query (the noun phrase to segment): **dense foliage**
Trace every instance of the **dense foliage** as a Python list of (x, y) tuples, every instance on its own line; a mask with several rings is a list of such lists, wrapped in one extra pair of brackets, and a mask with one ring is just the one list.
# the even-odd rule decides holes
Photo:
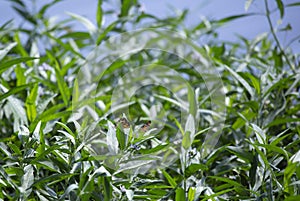
[[(189, 27), (184, 24), (189, 10), (164, 19), (149, 14), (142, 10), (137, 0), (123, 0), (110, 10), (103, 9), (109, 1), (98, 0), (95, 25), (85, 17), (70, 13), (68, 19), (59, 20), (47, 14), (47, 10), (61, 1), (55, 0), (36, 9), (34, 1), (10, 0), (15, 10), (23, 19), (22, 25), (16, 26), (10, 21), (0, 26), (0, 200), (189, 200), (300, 200), (300, 95), (299, 52), (283, 46), (277, 36), (277, 28), (270, 17), (277, 12), (282, 20), (290, 7), (300, 6), (300, 2), (288, 4), (281, 0), (276, 0), (276, 9), (270, 9), (269, 0), (264, 0), (264, 14), (269, 23), (270, 32), (258, 36), (252, 40), (239, 36), (236, 43), (218, 40), (218, 28), (231, 21), (250, 16), (256, 13), (249, 13), (232, 16), (217, 20), (204, 19), (195, 26)], [(76, 23), (84, 24), (85, 30), (76, 30)], [(127, 94), (136, 86), (133, 97)], [(246, 4), (247, 10), (253, 2), (248, 0)], [(103, 22), (104, 18), (112, 20), (108, 24)], [(283, 31), (290, 31), (290, 26)], [(200, 71), (196, 66), (201, 65)]]

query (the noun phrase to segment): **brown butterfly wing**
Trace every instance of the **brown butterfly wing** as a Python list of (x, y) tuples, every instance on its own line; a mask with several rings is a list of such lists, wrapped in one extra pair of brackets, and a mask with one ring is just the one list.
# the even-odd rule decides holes
[(130, 124), (126, 118), (122, 117), (123, 118), (119, 118), (121, 119), (117, 122), (121, 123), (122, 127), (125, 128), (130, 128)]
[(142, 125), (143, 126), (139, 129), (143, 132), (147, 132), (149, 129), (151, 125), (151, 121), (148, 121), (146, 124)]

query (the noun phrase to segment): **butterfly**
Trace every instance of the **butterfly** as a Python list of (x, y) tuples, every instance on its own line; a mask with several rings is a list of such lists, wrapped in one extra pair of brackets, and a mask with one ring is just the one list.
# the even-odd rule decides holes
[(147, 132), (149, 129), (151, 125), (151, 121), (148, 121), (148, 122), (141, 126), (140, 130), (143, 132)]
[(126, 118), (125, 117), (121, 117), (123, 118), (120, 118), (118, 122), (121, 123), (122, 127), (125, 128), (130, 128), (130, 124)]

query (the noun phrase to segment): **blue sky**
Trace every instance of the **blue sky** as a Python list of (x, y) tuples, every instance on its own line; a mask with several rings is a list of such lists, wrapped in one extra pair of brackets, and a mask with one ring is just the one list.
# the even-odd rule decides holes
[[(174, 14), (174, 8), (181, 10), (185, 8), (189, 9), (190, 13), (187, 22), (189, 25), (200, 23), (202, 17), (205, 16), (210, 19), (218, 19), (233, 15), (246, 13), (245, 8), (245, 0), (171, 0), (140, 0), (145, 10), (149, 13), (162, 17)], [(233, 41), (237, 39), (236, 34), (238, 34), (250, 39), (255, 38), (258, 34), (269, 31), (269, 29), (266, 18), (262, 16), (250, 16), (252, 17), (242, 18), (237, 20), (226, 25), (219, 30), (219, 35), (221, 40), (229, 40)], [(53, 7), (49, 10), (48, 15), (56, 15), (62, 18), (66, 18), (67, 16), (66, 11), (86, 16), (94, 23), (96, 10), (97, 0), (64, 0)], [(287, 33), (283, 32), (279, 34), (279, 37), (284, 46), (288, 44), (289, 40), (297, 36), (300, 32), (300, 6), (298, 7), (291, 7), (286, 10), (285, 16), (279, 28), (284, 28), (289, 22), (292, 26), (293, 30)], [(10, 6), (10, 2), (1, 0), (0, 3), (0, 25), (10, 19), (15, 19), (16, 23), (21, 23), (20, 19)], [(254, 0), (253, 3), (247, 12), (264, 12), (263, 0)], [(291, 45), (295, 51), (299, 53), (300, 49), (299, 40)], [(272, 19), (275, 26), (276, 26), (279, 20), (278, 14), (273, 14)], [(46, 0), (37, 0), (37, 4), (42, 4), (50, 1)], [(269, 0), (271, 7), (275, 7), (274, 0)], [(287, 3), (297, 2), (297, 0), (286, 0)], [(113, 0), (112, 3), (116, 5), (118, 1)]]

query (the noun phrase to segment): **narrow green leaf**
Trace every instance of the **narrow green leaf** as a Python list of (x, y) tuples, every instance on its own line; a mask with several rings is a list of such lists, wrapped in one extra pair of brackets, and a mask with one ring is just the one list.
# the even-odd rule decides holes
[(27, 144), (27, 143), (29, 139), (30, 134), (28, 128), (25, 126), (21, 125), (18, 131), (18, 137), (23, 144)]
[(26, 200), (31, 193), (32, 192), (32, 188), (31, 187), (34, 182), (34, 176), (33, 171), (34, 173), (33, 166), (31, 165), (26, 165), (24, 169), (24, 175), (22, 176), (21, 183), (21, 187), (19, 189), (22, 195), (22, 198)]
[(289, 31), (293, 30), (293, 28), (291, 24), (289, 23), (284, 27), (279, 29), (279, 31)]
[(299, 151), (296, 153), (290, 158), (291, 162), (296, 163), (296, 162), (300, 162), (300, 151)]
[(188, 193), (188, 201), (194, 201), (196, 191), (195, 187), (190, 187)]
[(242, 147), (232, 146), (227, 146), (226, 149), (230, 152), (234, 154), (234, 155), (248, 163), (252, 161), (253, 161), (253, 155), (246, 150), (243, 150)]
[(292, 186), (289, 185), (293, 182), (292, 181), (291, 179), (293, 175), (296, 171), (297, 167), (297, 163), (291, 163), (289, 162), (287, 166), (284, 170), (284, 187), (286, 192), (288, 192), (288, 193), (293, 195), (294, 194)]
[(203, 171), (208, 170), (208, 167), (206, 165), (202, 164), (192, 164), (188, 166), (185, 170), (185, 176), (188, 178), (189, 177), (198, 171)]
[[(296, 195), (294, 196), (290, 196), (284, 199), (286, 200), (283, 201), (299, 201), (300, 199), (300, 195)], [(300, 4), (300, 3), (299, 2), (299, 4)]]
[[(60, 38), (57, 38), (48, 33), (45, 33), (47, 36), (56, 42), (60, 45), (61, 45), (62, 49), (64, 49), (69, 51), (73, 53), (80, 58), (84, 60), (85, 58), (84, 56), (79, 53), (81, 52), (77, 52), (76, 49), (73, 48), (70, 44), (71, 43), (67, 43), (63, 42)], [(54, 58), (53, 53), (48, 50), (46, 50), (47, 56), (55, 61), (55, 56)]]
[(91, 166), (89, 168), (85, 170), (83, 169), (84, 172), (80, 174), (79, 186), (79, 190), (80, 188), (82, 192), (83, 190), (84, 192), (84, 188), (90, 184), (87, 183), (91, 182), (91, 179), (88, 178), (90, 177), (92, 170), (93, 172), (94, 168), (95, 167)]
[(101, 28), (102, 24), (103, 15), (102, 4), (102, 0), (98, 0), (97, 10), (96, 21), (97, 19), (97, 24), (98, 28)]
[(100, 176), (111, 177), (111, 173), (103, 166), (101, 166), (101, 167), (95, 170), (93, 174), (93, 178), (95, 176)]
[(15, 144), (8, 144), (9, 147), (15, 154), (22, 155), (22, 152), (19, 147)]
[(69, 89), (64, 79), (64, 77), (61, 73), (59, 61), (56, 58), (55, 61), (56, 65), (55, 69), (55, 73), (56, 77), (59, 90), (65, 104), (66, 105), (68, 105), (70, 97), (70, 94)]
[(18, 5), (18, 7), (25, 9), (26, 9), (26, 6), (23, 1), (19, 0), (9, 0), (12, 2), (17, 5)]
[(276, 0), (277, 6), (280, 12), (280, 17), (283, 18), (284, 14), (284, 6), (281, 0)]
[(274, 54), (272, 54), (274, 62), (275, 62), (275, 67), (277, 67), (281, 69), (282, 68), (284, 64), (283, 63), (282, 55), (281, 51), (276, 48), (273, 48), (275, 49), (271, 52)]
[(15, 71), (17, 80), (17, 86), (25, 85), (26, 83), (26, 78), (25, 73), (26, 69), (21, 67), (20, 65), (17, 65), (14, 71)]
[(93, 23), (88, 19), (80, 15), (79, 15), (69, 12), (66, 13), (69, 15), (73, 18), (77, 20), (83, 24), (89, 31), (92, 37), (95, 34), (97, 29)]
[(294, 2), (296, 3), (291, 3), (286, 5), (286, 7), (289, 7), (300, 6), (300, 2)]
[(37, 25), (37, 19), (33, 16), (31, 12), (30, 12), (25, 8), (26, 9), (22, 8), (21, 8), (14, 6), (11, 7), (23, 18), (34, 25)]
[(6, 172), (5, 169), (4, 170), (2, 166), (0, 166), (0, 172), (1, 178), (4, 178), (5, 182), (6, 183), (10, 185), (13, 189), (17, 190), (18, 188), (18, 187), (12, 179)]
[(265, 166), (268, 170), (270, 168), (270, 164), (264, 152), (260, 150), (262, 149), (260, 148), (255, 144), (250, 142), (249, 143), (253, 145), (256, 151), (263, 161), (263, 163), (261, 165)]
[(38, 142), (39, 144), (40, 142), (44, 143), (44, 142), (43, 138), (41, 141), (41, 133), (40, 135), (41, 131), (41, 121), (39, 121), (36, 127), (33, 132), (32, 138)]
[(113, 123), (109, 121), (107, 121), (108, 125), (108, 128), (106, 140), (109, 151), (113, 154), (117, 154), (118, 152), (118, 148), (119, 150), (118, 145), (119, 145), (118, 140), (116, 135), (116, 131), (115, 127)]
[(29, 57), (29, 55), (23, 46), (21, 42), (20, 35), (19, 37), (19, 33), (17, 30), (14, 35), (14, 41), (18, 42), (17, 43), (17, 47), (16, 47), (17, 49), (20, 53), (22, 57)]
[(31, 57), (24, 57), (20, 58), (14, 59), (8, 61), (2, 62), (0, 64), (0, 74), (1, 74), (9, 68), (14, 65), (17, 64), (24, 62), (26, 62), (32, 60), (37, 59), (39, 58)]
[(176, 194), (175, 201), (182, 201), (187, 200), (185, 198), (185, 194), (184, 189), (180, 188), (177, 188), (175, 192)]
[(260, 83), (259, 79), (258, 79), (251, 74), (247, 73), (245, 75), (251, 79), (252, 84), (254, 87), (258, 95), (259, 93), (260, 95), (261, 90), (260, 89)]
[(185, 132), (185, 133), (182, 140), (182, 147), (186, 150), (188, 150), (192, 143), (191, 138), (191, 133), (192, 132), (189, 131)]
[(132, 0), (122, 0), (121, 11), (121, 17), (127, 16), (132, 3), (131, 4)]
[(120, 149), (123, 150), (126, 148), (127, 141), (126, 136), (127, 135), (123, 132), (122, 131), (119, 126), (116, 128), (116, 136), (118, 140), (119, 146), (120, 144)]
[(212, 178), (226, 183), (230, 184), (235, 187), (243, 187), (242, 184), (239, 183), (231, 179), (225, 177), (213, 176), (209, 176), (207, 177)]
[(53, 1), (42, 6), (43, 7), (39, 10), (38, 14), (40, 18), (43, 18), (45, 13), (47, 10), (48, 9), (52, 6), (61, 1), (63, 0), (55, 0)]
[(179, 121), (175, 118), (172, 119), (174, 120), (176, 125), (179, 129), (183, 137), (185, 134), (185, 133)]
[(69, 134), (71, 135), (75, 143), (75, 140), (76, 136), (74, 132), (72, 132), (72, 130), (65, 124), (61, 122), (55, 122), (64, 128), (68, 133)]
[(17, 45), (17, 42), (14, 42), (8, 45), (8, 46), (1, 50), (0, 51), (0, 61), (6, 56), (9, 51)]
[(176, 100), (165, 96), (159, 95), (154, 94), (154, 96), (163, 100), (165, 100), (173, 104), (178, 106), (184, 110), (187, 111), (189, 111), (189, 109), (184, 105), (180, 102)]
[(285, 86), (288, 81), (289, 78), (281, 78), (283, 79), (278, 79), (277, 82), (274, 83), (268, 87), (262, 88), (264, 92), (262, 95), (264, 96), (262, 97), (268, 97), (266, 96), (270, 95), (271, 92), (276, 89), (276, 90), (282, 88), (280, 87)]
[(31, 83), (29, 84), (28, 84), (12, 88), (12, 89), (5, 93), (1, 95), (0, 96), (0, 101), (7, 98), (8, 97), (14, 94), (16, 94), (28, 88), (33, 87), (31, 86), (35, 84), (36, 83)]
[(61, 111), (63, 112), (58, 112), (53, 114), (45, 115), (46, 114), (41, 115), (41, 119), (39, 120), (43, 120), (41, 121), (46, 122), (57, 119), (61, 119), (62, 118), (70, 115), (71, 113), (72, 115), (72, 111)]
[(253, 188), (254, 184), (255, 186), (256, 178), (258, 163), (258, 154), (255, 154), (252, 158), (254, 159), (251, 162), (251, 167), (249, 171), (249, 173), (250, 183)]
[(104, 193), (104, 201), (111, 201), (112, 199), (112, 188), (110, 183), (111, 181), (111, 177), (102, 177), (102, 181)]
[(117, 23), (118, 22), (114, 22), (110, 24), (97, 38), (96, 43), (98, 45), (100, 45), (103, 40), (107, 37), (108, 33), (116, 27)]
[(163, 175), (164, 175), (168, 182), (172, 187), (173, 188), (174, 188), (178, 185), (177, 184), (173, 178), (172, 179), (172, 175), (171, 177), (165, 170), (162, 170)]
[(284, 118), (278, 118), (272, 121), (272, 122), (265, 126), (267, 128), (274, 126), (288, 123), (294, 122), (298, 123), (296, 122), (300, 122), (300, 118), (291, 118), (288, 117)]
[(59, 39), (70, 38), (74, 39), (74, 40), (78, 39), (81, 40), (88, 39), (90, 38), (90, 34), (87, 32), (83, 32), (77, 31), (79, 32), (69, 32), (59, 37)]
[[(147, 166), (150, 164), (154, 164), (152, 163), (157, 160), (157, 157), (150, 155), (144, 155), (146, 156), (140, 155), (142, 156), (135, 157), (134, 160), (130, 160), (130, 161), (125, 163), (121, 166), (119, 168), (114, 174), (116, 175), (120, 173), (120, 172), (131, 173), (136, 172), (137, 169), (142, 167)], [(117, 160), (113, 157), (111, 157), (111, 159), (112, 161)]]
[(191, 117), (195, 117), (197, 112), (197, 106), (196, 97), (193, 89), (188, 82), (187, 84), (186, 82), (186, 86), (188, 87), (188, 95), (189, 109), (189, 113), (193, 116)]
[(161, 144), (153, 148), (149, 149), (141, 149), (140, 152), (142, 154), (151, 154), (156, 153), (160, 151), (165, 150), (169, 148), (169, 144)]
[(251, 96), (252, 98), (254, 95), (254, 93), (251, 87), (245, 79), (244, 79), (229, 67), (225, 65), (223, 66), (239, 81), (249, 93)]
[(8, 149), (7, 145), (2, 142), (0, 142), (0, 149), (6, 156), (10, 157), (11, 155), (10, 151)]
[(255, 124), (251, 123), (251, 127), (252, 127), (256, 135), (256, 137), (259, 143), (262, 144), (266, 144), (266, 135), (264, 131), (258, 126)]
[(277, 144), (281, 142), (286, 138), (291, 136), (293, 134), (291, 133), (288, 134), (287, 131), (291, 130), (289, 128), (276, 135), (269, 140), (271, 141), (270, 145), (276, 146)]
[(29, 121), (33, 121), (35, 118), (37, 114), (36, 107), (36, 100), (38, 93), (38, 84), (35, 84), (26, 100), (25, 105), (27, 110), (26, 110)]
[(269, 152), (272, 152), (277, 153), (275, 152), (282, 154), (284, 156), (285, 156), (286, 159), (289, 159), (289, 156), (287, 151), (282, 148), (272, 145), (268, 144), (257, 144), (258, 146), (266, 148)]
[(73, 176), (77, 174), (67, 173), (60, 173), (58, 174), (53, 174), (49, 176), (43, 177), (40, 179), (35, 181), (32, 186), (47, 185), (51, 182), (52, 185), (60, 181), (65, 179), (69, 179)]
[(58, 130), (57, 132), (62, 133), (64, 136), (65, 134), (65, 137), (71, 141), (74, 146), (76, 142), (75, 143), (75, 138), (70, 134), (67, 132), (62, 130)]
[(59, 199), (59, 201), (61, 201), (65, 200), (66, 195), (67, 196), (73, 191), (77, 189), (78, 189), (78, 185), (76, 184), (72, 184), (68, 186), (64, 193)]
[(251, 16), (255, 14), (253, 13), (250, 13), (246, 14), (234, 15), (227, 17), (223, 18), (215, 22), (218, 24), (222, 25), (231, 21), (241, 18)]
[[(52, 106), (46, 110), (44, 111), (39, 115), (37, 117), (34, 121), (34, 122), (31, 123), (29, 129), (31, 133), (33, 131), (40, 120), (44, 122), (52, 120), (59, 118), (62, 118), (60, 117), (65, 116), (72, 113), (71, 111), (67, 111), (59, 112), (58, 111), (62, 110), (65, 106), (65, 104), (64, 103), (58, 104)], [(52, 96), (49, 100), (51, 101), (52, 100)], [(60, 116), (61, 115), (63, 116)]]
[(223, 190), (216, 193), (213, 193), (208, 196), (206, 194), (205, 199), (203, 199), (200, 201), (213, 200), (213, 201), (217, 200), (212, 198), (217, 197), (219, 196), (230, 192), (235, 191), (235, 186), (234, 188), (228, 189)]
[(30, 164), (35, 165), (36, 162), (40, 160), (44, 160), (44, 157), (51, 153), (55, 152), (55, 151), (60, 149), (61, 146), (64, 146), (62, 145), (54, 145), (49, 147), (48, 146), (48, 150), (47, 148), (46, 150), (42, 152), (38, 152), (36, 156), (33, 160), (30, 161)]
[(194, 118), (190, 113), (189, 115), (186, 122), (185, 127), (185, 132), (190, 132), (190, 140), (193, 141), (195, 133), (195, 123)]

